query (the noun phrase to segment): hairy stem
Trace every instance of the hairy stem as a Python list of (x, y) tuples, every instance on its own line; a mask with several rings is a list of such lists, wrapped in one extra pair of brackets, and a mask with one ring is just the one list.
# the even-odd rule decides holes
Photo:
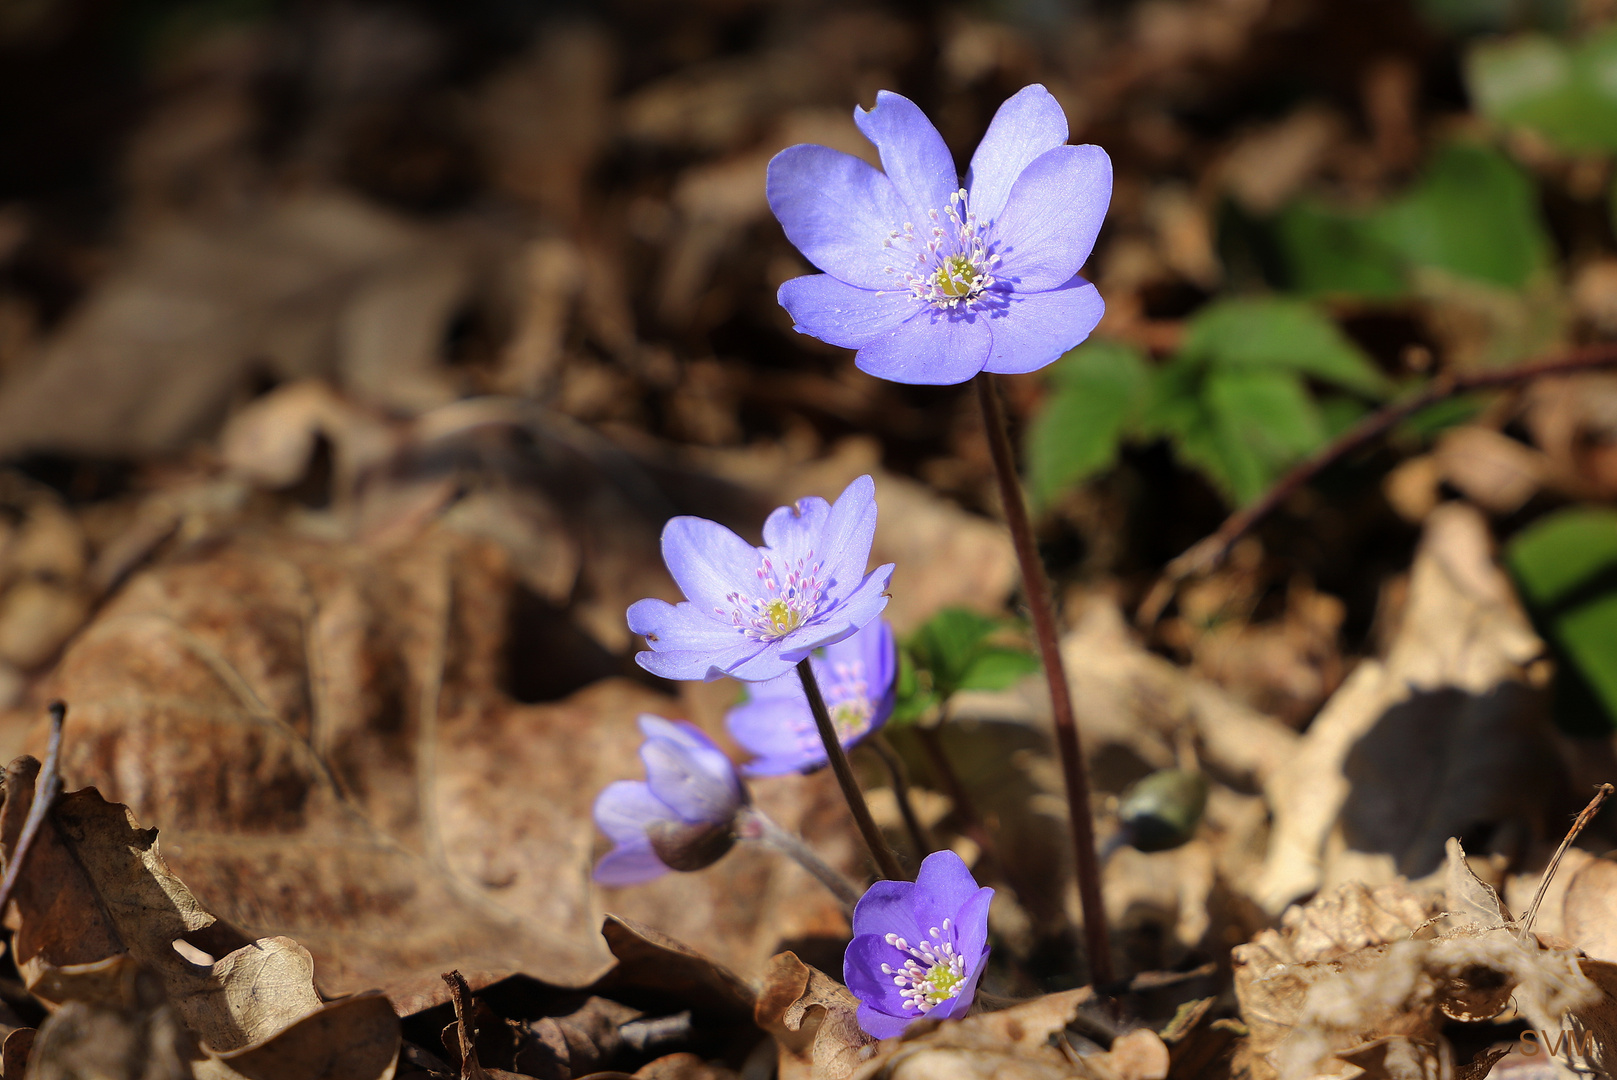
[(846, 877), (826, 863), (799, 837), (785, 830), (755, 807), (747, 807), (741, 813), (743, 821), (743, 836), (757, 841), (795, 861), (830, 890), (848, 911), (853, 909), (863, 892)]
[(857, 826), (882, 877), (895, 880), (904, 880), (895, 855), (888, 846), (871, 814), (838, 738), (809, 660), (805, 658), (797, 663), (797, 671), (805, 692), (830, 764)]
[(902, 759), (882, 732), (877, 731), (869, 740), (869, 744), (883, 762), (890, 775), (897, 804), (916, 853), (917, 861), (924, 860), (934, 849), (929, 833), (920, 820), (912, 803), (908, 771)]
[(1096, 854), (1087, 772), (1059, 647), (1058, 633), (1046, 575), (1036, 546), (1016, 468), (1004, 414), (993, 376), (985, 372), (976, 379), (976, 390), (984, 421), (1006, 518), (1024, 581), (1024, 588), (1050, 694), (1054, 727), (1067, 795), (1076, 878), (1083, 917), (1091, 980), (1100, 987), (1113, 981), (1106, 916), (1102, 900), (1100, 865)]

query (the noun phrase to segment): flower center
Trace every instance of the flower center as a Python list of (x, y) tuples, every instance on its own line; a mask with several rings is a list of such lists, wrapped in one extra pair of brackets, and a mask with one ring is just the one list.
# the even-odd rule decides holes
[(913, 223), (906, 222), (902, 230), (892, 232), (883, 242), (896, 258), (885, 270), (903, 285), (895, 291), (908, 291), (918, 300), (943, 310), (967, 308), (997, 282), (993, 273), (1001, 258), (990, 252), (983, 234), (984, 227), (967, 206), (967, 193), (963, 188), (951, 195), (948, 207), (929, 212), (930, 228), (918, 232)]
[(915, 1009), (920, 1014), (925, 1014), (943, 1003), (959, 996), (966, 981), (964, 958), (956, 953), (950, 937), (950, 920), (944, 919), (941, 928), (931, 927), (927, 934), (932, 940), (913, 945), (894, 933), (886, 934), (884, 941), (910, 956), (899, 970), (885, 963), (880, 967), (883, 973), (892, 977), (894, 985), (900, 988), (906, 1010)]
[(874, 708), (869, 696), (869, 688), (863, 661), (830, 663), (830, 678), (824, 680), (827, 705), (839, 741), (845, 743), (862, 736), (868, 731)]
[(824, 564), (812, 561), (815, 555), (811, 550), (801, 559), (784, 567), (785, 573), (779, 573), (771, 556), (764, 556), (756, 573), (759, 585), (756, 595), (747, 595), (738, 590), (727, 595), (726, 600), (733, 606), (730, 612), (721, 607), (713, 609), (721, 616), (729, 615), (733, 625), (749, 638), (762, 642), (778, 640), (812, 620), (824, 595), (824, 583), (817, 578)]

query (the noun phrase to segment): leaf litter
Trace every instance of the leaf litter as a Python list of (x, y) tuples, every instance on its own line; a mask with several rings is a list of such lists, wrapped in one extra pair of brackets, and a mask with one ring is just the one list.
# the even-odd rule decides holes
[[(1131, 394), (1173, 362), (1203, 302), (1269, 288), (1308, 298), (1389, 379), (1610, 335), (1612, 305), (1601, 162), (1564, 159), (1517, 130), (1496, 151), (1446, 150), (1453, 105), (1433, 101), (1435, 2), (1365, 46), (1331, 7), (1188, 0), (1098, 7), (1052, 30), (1029, 15), (841, 9), (807, 18), (753, 4), (642, 5), (521, 31), (376, 2), (151, 34), (153, 53), (80, 82), (140, 76), (143, 104), (114, 136), (100, 229), (35, 196), (0, 190), (0, 760), (45, 749), (44, 701), (71, 702), (56, 802), (6, 913), (14, 972), (0, 972), (0, 1076), (802, 1078), (1083, 1076), (1092, 1080), (1482, 1076), (1536, 1067), (1518, 1034), (1593, 1035), (1580, 1067), (1609, 1076), (1617, 951), (1610, 824), (1598, 819), (1546, 882), (1548, 854), (1585, 791), (1617, 770), (1608, 739), (1561, 728), (1568, 643), (1494, 550), (1558, 503), (1608, 500), (1614, 490), (1611, 376), (1542, 379), (1378, 452), (1376, 481), (1305, 491), (1147, 628), (1127, 616), (1167, 560), (1218, 525), (1218, 497), (1175, 444), (1089, 446), (1108, 469), (1048, 496), (1041, 540), (1065, 599), (1065, 654), (1095, 779), (1097, 830), (1112, 836), (1139, 781), (1163, 769), (1204, 775), (1206, 808), (1182, 847), (1112, 852), (1104, 892), (1127, 989), (1082, 987), (1048, 713), (1033, 683), (965, 691), (918, 717), (959, 777), (941, 776), (920, 732), (894, 728), (931, 832), (995, 883), (990, 1008), (875, 1044), (858, 1031), (838, 967), (849, 924), (809, 876), (743, 845), (710, 870), (621, 891), (592, 886), (594, 792), (639, 770), (627, 734), (640, 711), (688, 717), (719, 739), (734, 683), (672, 689), (637, 675), (621, 613), (636, 598), (676, 595), (657, 558), (657, 529), (676, 512), (714, 517), (746, 534), (769, 508), (873, 474), (883, 508), (874, 559), (898, 563), (889, 614), (905, 640), (947, 607), (1014, 617), (1016, 582), (980, 430), (960, 396), (880, 385), (790, 330), (772, 291), (807, 268), (768, 222), (761, 177), (773, 151), (806, 140), (870, 157), (847, 112), (882, 86), (926, 97), (951, 148), (969, 147), (1004, 94), (1037, 79), (1118, 163), (1118, 195), (1093, 265), (1115, 347), (1139, 350)], [(1442, 179), (1468, 160), (1509, 189), (1518, 165), (1547, 189), (1548, 224), (1511, 212), (1513, 274), (1548, 228), (1571, 254), (1556, 281), (1477, 282), (1444, 243)], [(1402, 247), (1348, 289), (1287, 239), (1311, 220), (1352, 239), (1359, 208), (1370, 230), (1430, 213), (1431, 251)], [(760, 785), (758, 801), (846, 874), (866, 871), (827, 776)], [(1316, 85), (1287, 59), (1327, 52), (1351, 77), (1276, 109), (1251, 107), (1251, 87)], [(10, 866), (38, 766), (19, 756), (6, 773), (0, 844)], [(7, 57), (80, 39), (93, 25), (40, 33), (41, 3), (0, 25)], [(856, 760), (906, 861), (898, 805), (872, 761)], [(1298, 385), (1322, 434), (1355, 407)], [(1028, 379), (1006, 387), (1020, 424), (1054, 395)], [(1294, 261), (1286, 281), (1243, 246)], [(1547, 887), (1531, 932), (1514, 920)]]

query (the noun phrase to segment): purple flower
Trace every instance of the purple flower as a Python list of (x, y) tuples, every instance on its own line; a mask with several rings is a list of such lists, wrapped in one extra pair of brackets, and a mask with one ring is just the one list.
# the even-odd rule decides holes
[(856, 905), (853, 918), (854, 937), (845, 953), (844, 982), (860, 1001), (856, 1020), (874, 1038), (888, 1038), (900, 1034), (909, 1023), (923, 1015), (941, 1019), (964, 1016), (971, 1004), (988, 955), (987, 920), (993, 888), (979, 887), (959, 856), (948, 850), (933, 853), (923, 861), (916, 882), (876, 881)]
[(638, 719), (645, 740), (639, 752), (646, 771), (647, 781), (617, 781), (604, 788), (594, 803), (594, 822), (616, 845), (595, 867), (593, 878), (603, 885), (630, 885), (650, 880), (670, 870), (697, 870), (711, 864), (729, 850), (735, 839), (734, 818), (748, 804), (748, 796), (729, 758), (694, 725), (646, 714)]
[(1099, 146), (1065, 146), (1068, 130), (1063, 110), (1042, 84), (1026, 87), (1002, 104), (973, 157), (962, 189), (948, 148), (916, 104), (893, 92), (879, 92), (875, 110), (854, 109), (854, 121), (878, 150), (884, 173), (849, 155), (818, 145), (796, 145), (779, 153), (768, 166), (768, 201), (790, 241), (824, 273), (785, 281), (777, 296), (800, 332), (857, 351), (856, 366), (878, 377), (907, 383), (952, 385), (981, 372), (1021, 373), (1039, 369), (1086, 338), (1105, 310), (1097, 289), (1076, 275), (1091, 251), (1110, 201), (1111, 161)]
[[(893, 711), (896, 693), (897, 658), (892, 630), (884, 620), (876, 620), (851, 636), (812, 655), (810, 662), (843, 748), (848, 749), (882, 726)], [(828, 759), (798, 674), (790, 672), (780, 677), (750, 686), (748, 700), (732, 708), (726, 715), (726, 727), (738, 743), (756, 757), (741, 768), (746, 776), (769, 776), (820, 768)]]
[(666, 524), (662, 537), (663, 558), (687, 601), (674, 605), (658, 599), (640, 600), (627, 610), (629, 629), (645, 636), (650, 649), (636, 654), (638, 664), (662, 678), (712, 680), (726, 675), (745, 681), (764, 681), (786, 674), (813, 650), (843, 640), (878, 616), (888, 602), (885, 593), (894, 566), (889, 563), (866, 574), (877, 514), (872, 477), (855, 479), (833, 505), (813, 496), (773, 511), (762, 528), (765, 546), (757, 549), (723, 526), (697, 517), (675, 517)]

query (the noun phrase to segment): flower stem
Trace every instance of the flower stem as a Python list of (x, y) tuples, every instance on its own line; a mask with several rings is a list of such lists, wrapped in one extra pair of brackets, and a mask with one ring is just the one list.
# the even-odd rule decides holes
[(935, 849), (927, 830), (920, 820), (911, 800), (908, 771), (902, 759), (882, 732), (878, 731), (869, 739), (869, 745), (882, 760), (890, 775), (897, 804), (916, 851), (917, 862), (923, 860)]
[(1106, 916), (1102, 899), (1100, 866), (1096, 853), (1087, 772), (1059, 647), (1058, 635), (1048, 583), (1035, 543), (1015, 464), (1004, 413), (993, 376), (985, 373), (976, 380), (976, 390), (984, 421), (1006, 518), (1023, 576), (1026, 595), (1051, 698), (1053, 723), (1066, 787), (1078, 887), (1092, 984), (1102, 986), (1113, 981)]
[(846, 877), (826, 863), (799, 837), (785, 830), (755, 807), (749, 806), (741, 811), (743, 822), (742, 835), (753, 839), (792, 859), (828, 888), (850, 912), (862, 895), (860, 889)]
[(904, 880), (895, 855), (886, 843), (871, 814), (840, 743), (809, 660), (805, 657), (796, 666), (830, 764), (854, 819), (882, 877), (894, 880)]

